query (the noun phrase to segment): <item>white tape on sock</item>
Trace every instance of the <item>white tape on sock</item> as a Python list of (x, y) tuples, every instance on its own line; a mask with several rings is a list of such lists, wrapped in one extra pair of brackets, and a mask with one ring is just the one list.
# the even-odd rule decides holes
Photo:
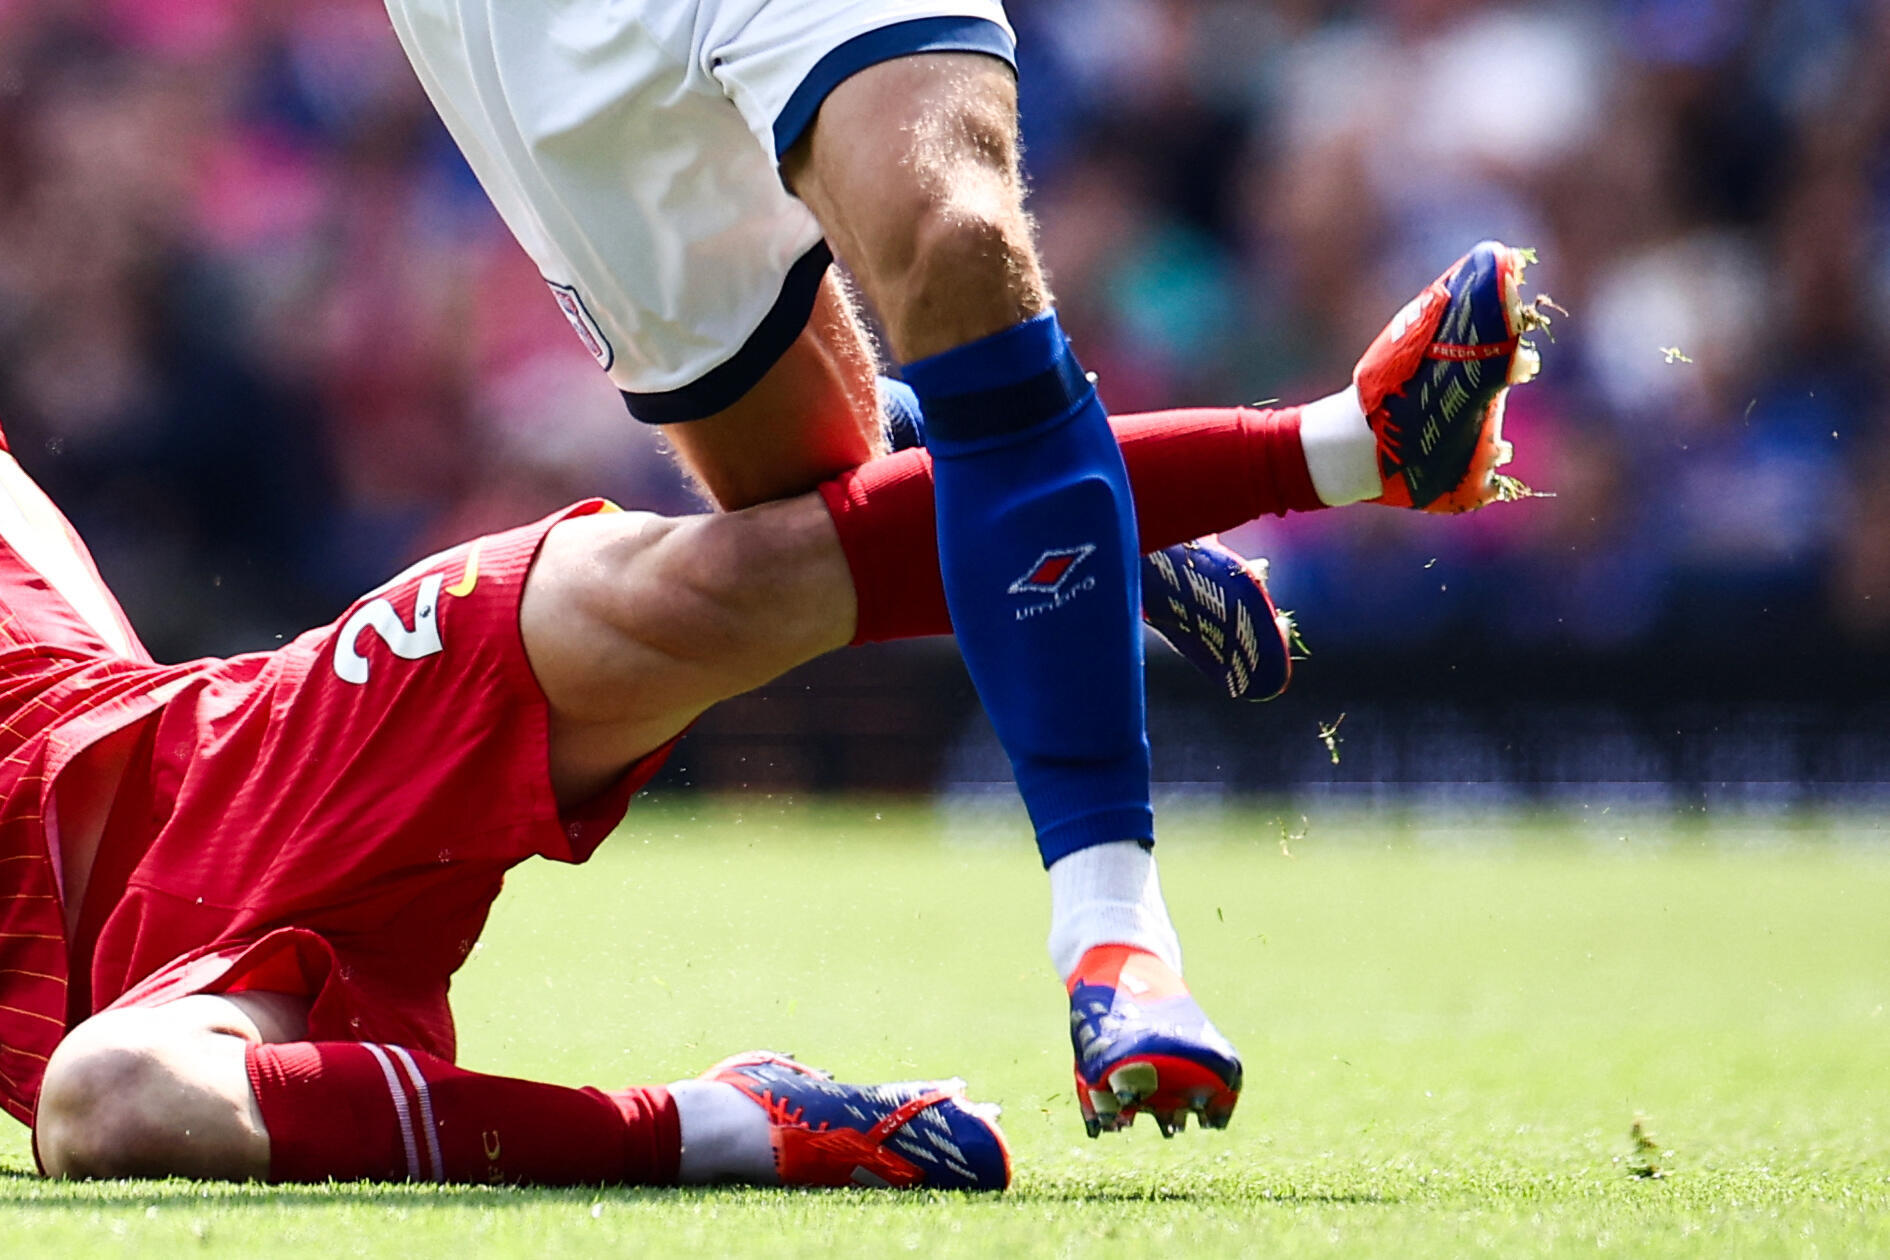
[(1150, 951), (1178, 973), (1181, 969), (1181, 949), (1162, 897), (1153, 853), (1138, 841), (1123, 841), (1083, 849), (1064, 857), (1050, 867), (1052, 918), (1048, 948), (1059, 975), (1067, 982), (1085, 952), (1100, 944), (1125, 944)]
[(1363, 412), (1355, 386), (1348, 386), (1345, 390), (1301, 407), (1300, 425), (1302, 445), (1313, 485), (1322, 501), (1333, 507), (1379, 497), (1384, 488), (1378, 465), (1375, 438)]
[(720, 1081), (693, 1079), (666, 1086), (676, 1106), (682, 1143), (678, 1180), (686, 1186), (731, 1181), (762, 1185), (778, 1184), (769, 1119), (763, 1108), (735, 1087)]

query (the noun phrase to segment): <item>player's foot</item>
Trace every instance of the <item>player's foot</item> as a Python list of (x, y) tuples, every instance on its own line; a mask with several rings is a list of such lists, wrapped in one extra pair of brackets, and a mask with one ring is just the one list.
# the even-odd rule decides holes
[(994, 1105), (967, 1101), (962, 1080), (926, 1081), (870, 1086), (838, 1083), (828, 1073), (803, 1065), (788, 1055), (758, 1051), (733, 1056), (710, 1068), (701, 1078), (730, 1084), (764, 1109), (769, 1117), (776, 1170), (782, 1185), (812, 1187), (846, 1186), (988, 1190), (1003, 1190), (1010, 1181), (1010, 1158)]
[(1294, 630), (1291, 618), (1276, 608), (1267, 590), (1267, 561), (1244, 559), (1211, 535), (1195, 541), (1172, 546), (1144, 557), (1142, 574), (1143, 618), (1171, 647), (1235, 699), (1266, 701), (1281, 695), (1291, 680)]
[(1152, 1114), (1165, 1138), (1183, 1129), (1191, 1112), (1204, 1128), (1227, 1128), (1242, 1084), (1242, 1068), (1237, 1052), (1205, 1016), (1179, 976), (1152, 954), (1126, 946), (1106, 945), (1088, 950), (1069, 979), (1076, 1090), (1089, 1136), (1127, 1128), (1141, 1112)]
[(1506, 388), (1528, 381), (1540, 367), (1539, 354), (1523, 335), (1549, 324), (1549, 312), (1559, 310), (1545, 295), (1523, 302), (1519, 293), (1526, 264), (1535, 260), (1532, 253), (1487, 240), (1474, 248), (1405, 307), (1380, 334), (1358, 364), (1354, 377), (1360, 402), (1375, 436), (1384, 492), (1375, 502), (1436, 512), (1459, 512), (1530, 493), (1519, 481), (1496, 472), (1514, 453), (1501, 434)]

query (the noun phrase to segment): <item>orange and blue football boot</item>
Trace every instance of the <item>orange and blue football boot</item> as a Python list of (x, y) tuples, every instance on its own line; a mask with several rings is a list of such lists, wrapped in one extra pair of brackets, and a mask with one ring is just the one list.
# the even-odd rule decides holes
[(1498, 501), (1529, 497), (1528, 487), (1497, 470), (1510, 462), (1514, 450), (1501, 436), (1507, 388), (1530, 380), (1540, 368), (1540, 356), (1525, 334), (1549, 326), (1549, 312), (1560, 310), (1545, 294), (1526, 302), (1520, 296), (1524, 270), (1535, 255), (1488, 240), (1476, 246), (1400, 311), (1366, 351), (1353, 374), (1360, 404), (1375, 435), (1384, 493), (1373, 502), (1439, 513), (1463, 512)]
[(1211, 535), (1149, 554), (1142, 561), (1143, 620), (1178, 653), (1236, 700), (1268, 701), (1283, 693), (1291, 679), (1295, 630), (1290, 616), (1277, 610), (1267, 589), (1268, 563), (1265, 559), (1247, 560)]
[(767, 1111), (776, 1170), (782, 1186), (1004, 1190), (1010, 1182), (1011, 1160), (994, 1105), (967, 1101), (962, 1080), (924, 1081), (868, 1086), (839, 1083), (828, 1073), (802, 1064), (787, 1055), (760, 1051), (731, 1056), (703, 1073), (701, 1078), (729, 1084)]
[(1152, 1115), (1165, 1138), (1184, 1130), (1188, 1114), (1194, 1114), (1203, 1128), (1222, 1129), (1228, 1125), (1242, 1085), (1242, 1066), (1236, 1050), (1205, 1016), (1179, 975), (1150, 953), (1124, 945), (1102, 945), (1086, 952), (1069, 980), (1076, 1091), (1089, 1137), (1128, 1128), (1142, 1111)]

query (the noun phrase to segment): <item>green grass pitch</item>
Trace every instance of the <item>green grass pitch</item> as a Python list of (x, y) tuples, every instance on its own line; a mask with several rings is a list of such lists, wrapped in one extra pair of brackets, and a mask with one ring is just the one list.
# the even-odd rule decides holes
[[(139, 1182), (63, 1186), (32, 1178), (23, 1131), (0, 1133), (0, 1256), (151, 1255), (1136, 1255), (1845, 1255), (1890, 1254), (1890, 838), (1878, 823), (1806, 818), (1719, 828), (1504, 818), (1451, 827), (1316, 818), (1288, 845), (1273, 813), (1174, 815), (1163, 850), (1165, 879), (1199, 995), (1248, 1057), (1247, 1092), (1232, 1130), (1161, 1141), (1150, 1123), (1096, 1143), (1084, 1138), (1070, 1092), (1063, 1005), (1042, 953), (1046, 887), (1014, 819), (1000, 841), (958, 843), (929, 809), (759, 802), (639, 805), (628, 828), (585, 869), (536, 864), (518, 871), (458, 989), (463, 1063), (479, 1068), (599, 1085), (673, 1079), (741, 1048), (779, 1047), (858, 1079), (958, 1073), (1005, 1106), (1018, 1183), (1007, 1196), (624, 1190), (526, 1191), (358, 1186), (284, 1189)], [(1651, 1149), (1629, 1139), (1642, 1114)]]

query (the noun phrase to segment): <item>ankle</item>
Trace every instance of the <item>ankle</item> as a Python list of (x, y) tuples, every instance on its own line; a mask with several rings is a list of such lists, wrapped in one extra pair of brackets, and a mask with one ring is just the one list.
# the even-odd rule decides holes
[(1322, 501), (1332, 507), (1375, 498), (1384, 492), (1377, 456), (1377, 443), (1361, 405), (1356, 385), (1348, 385), (1345, 390), (1301, 407), (1300, 435), (1306, 462), (1315, 489)]
[(771, 1128), (766, 1110), (735, 1087), (724, 1082), (698, 1079), (676, 1082), (667, 1088), (677, 1110), (682, 1146), (677, 1179), (685, 1185), (732, 1181), (756, 1184), (777, 1184)]
[(1080, 849), (1051, 865), (1052, 921), (1048, 947), (1060, 978), (1067, 983), (1090, 953), (1102, 946), (1123, 947), (1152, 955), (1177, 974), (1181, 968), (1181, 949), (1161, 894), (1154, 858), (1149, 847), (1138, 841), (1127, 840)]

